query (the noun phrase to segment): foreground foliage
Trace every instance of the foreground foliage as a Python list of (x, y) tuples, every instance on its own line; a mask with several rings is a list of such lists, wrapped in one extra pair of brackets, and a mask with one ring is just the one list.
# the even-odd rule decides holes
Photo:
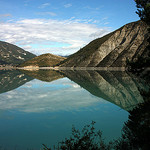
[[(100, 130), (96, 131), (94, 126), (95, 122), (93, 120), (92, 123), (89, 125), (84, 126), (84, 128), (80, 131), (74, 127), (72, 127), (72, 135), (71, 137), (67, 139), (67, 138), (63, 141), (56, 147), (54, 147), (54, 149), (59, 150), (111, 150), (113, 147), (113, 142), (109, 142), (108, 144), (105, 143), (103, 138), (102, 137), (102, 132)], [(43, 150), (52, 150), (52, 149), (47, 147), (47, 146), (43, 144), (44, 147)]]
[[(66, 138), (64, 141), (60, 142), (58, 146), (54, 146), (53, 150), (148, 150), (150, 146), (150, 141), (149, 143), (150, 135), (150, 91), (146, 92), (147, 91), (141, 91), (141, 93), (145, 102), (141, 104), (139, 104), (136, 108), (131, 111), (129, 111), (129, 116), (128, 120), (124, 125), (122, 129), (122, 133), (120, 138), (112, 141), (113, 142), (106, 143), (104, 142), (104, 138), (102, 137), (102, 133), (100, 130), (96, 131), (94, 126), (95, 122), (94, 121), (89, 125), (84, 126), (84, 128), (80, 131), (74, 127), (72, 127), (72, 134), (70, 138)], [(52, 150), (52, 148), (48, 148), (47, 146), (43, 144), (44, 147), (43, 150)]]

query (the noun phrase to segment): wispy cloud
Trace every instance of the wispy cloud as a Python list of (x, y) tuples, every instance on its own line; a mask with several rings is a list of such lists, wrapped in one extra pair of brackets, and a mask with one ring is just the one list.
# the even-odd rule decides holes
[(105, 22), (104, 25), (110, 24), (109, 23), (109, 22)]
[(83, 8), (91, 10), (97, 10), (95, 11), (99, 10), (105, 6), (99, 6), (95, 8), (96, 7), (86, 6)]
[(73, 5), (69, 3), (67, 4), (65, 4), (64, 7), (67, 8), (71, 7)]
[(1, 18), (6, 17), (12, 17), (12, 15), (10, 14), (0, 14), (0, 18), (3, 17)]
[[(29, 113), (34, 112), (45, 112), (49, 111), (51, 112), (63, 110), (63, 111), (67, 111), (80, 110), (83, 108), (87, 107), (87, 108), (93, 105), (97, 105), (99, 103), (106, 103), (101, 99), (94, 96), (93, 96), (86, 91), (75, 83), (65, 78), (49, 83), (41, 83), (43, 82), (37, 80), (33, 80), (33, 81), (28, 83), (20, 88), (3, 94), (1, 94), (0, 101), (0, 110), (16, 110), (25, 112)], [(27, 84), (32, 85), (29, 89)], [(49, 90), (46, 89), (50, 86)], [(64, 86), (60, 87), (60, 84)]]
[[(26, 19), (14, 22), (15, 21), (11, 22), (0, 23), (0, 29), (1, 27), (0, 34), (1, 40), (16, 44), (19, 46), (25, 46), (23, 47), (28, 48), (30, 49), (25, 49), (38, 54), (46, 53), (48, 52), (52, 53), (57, 54), (61, 53), (70, 54), (78, 50), (89, 42), (95, 38), (102, 36), (110, 31), (106, 28), (99, 28), (94, 25), (90, 24), (87, 23), (87, 20), (78, 20), (74, 18), (70, 19), (72, 20), (55, 20), (49, 19), (51, 20), (41, 19)], [(39, 45), (50, 43), (56, 45), (56, 43), (62, 43), (62, 47), (54, 47), (50, 46), (50, 48), (44, 49), (36, 49), (31, 45), (36, 44), (41, 44)], [(68, 45), (66, 46), (63, 45)]]
[(42, 15), (48, 15), (53, 16), (57, 16), (57, 14), (53, 12), (40, 12), (35, 14)]
[(41, 5), (40, 4), (39, 8), (44, 8), (50, 5), (50, 3), (45, 3)]

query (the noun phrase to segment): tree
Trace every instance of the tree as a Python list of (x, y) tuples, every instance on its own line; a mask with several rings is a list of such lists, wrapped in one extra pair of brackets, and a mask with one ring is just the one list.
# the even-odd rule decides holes
[(141, 19), (141, 20), (145, 21), (149, 26), (150, 24), (150, 0), (135, 0), (137, 9), (136, 13), (138, 14)]
[[(132, 60), (127, 64), (128, 66), (128, 70), (140, 76), (146, 78), (144, 77), (148, 78), (147, 77), (149, 78), (149, 75), (147, 74), (145, 75), (143, 74), (144, 72), (149, 73), (147, 72), (146, 72), (146, 68), (150, 66), (150, 36), (147, 39), (147, 43), (148, 43), (146, 47), (145, 46), (145, 51), (147, 54), (147, 56), (145, 57), (141, 56), (140, 55), (136, 61), (132, 61)], [(147, 31), (148, 29), (149, 35), (150, 35), (150, 0), (134, 0), (136, 3), (137, 10), (136, 12), (139, 16), (141, 20), (145, 22), (148, 26), (148, 27)]]

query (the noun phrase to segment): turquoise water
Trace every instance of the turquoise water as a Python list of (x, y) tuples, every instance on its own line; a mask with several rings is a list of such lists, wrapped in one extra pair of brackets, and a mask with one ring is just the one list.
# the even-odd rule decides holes
[[(83, 89), (83, 84), (77, 84), (77, 77), (75, 82), (69, 77), (65, 77), (49, 82), (41, 81), (37, 79), (33, 79), (27, 82), (20, 86), (15, 88), (5, 92), (1, 92), (0, 97), (0, 144), (1, 148), (0, 149), (5, 148), (8, 150), (14, 150), (12, 149), (22, 150), (33, 149), (37, 150), (42, 148), (42, 144), (46, 144), (47, 146), (51, 146), (55, 145), (66, 137), (69, 137), (71, 134), (72, 125), (79, 129), (83, 128), (84, 125), (90, 124), (93, 119), (96, 123), (95, 126), (97, 130), (101, 130), (103, 132), (103, 136), (106, 140), (106, 142), (121, 137), (121, 130), (124, 124), (128, 119), (129, 112), (128, 112), (131, 107), (125, 107), (130, 104), (123, 105), (115, 99), (113, 103), (112, 102), (115, 94), (119, 95), (119, 91), (114, 91), (114, 84), (111, 88), (107, 86), (109, 94), (111, 92), (112, 97), (109, 101), (105, 99), (103, 95), (101, 97), (98, 95), (102, 89), (106, 91), (104, 83), (98, 81), (95, 83), (100, 83), (103, 85), (99, 86), (99, 93), (96, 87), (99, 84), (94, 84), (95, 88), (91, 83), (86, 85), (88, 85), (86, 90), (85, 86)], [(122, 95), (127, 98), (127, 95), (133, 97), (133, 93), (128, 93), (124, 94), (121, 88), (117, 90), (121, 90)], [(95, 93), (92, 93), (91, 89), (93, 89)], [(1, 86), (5, 87), (4, 86), (1, 81)], [(92, 88), (88, 89), (90, 84)], [(3, 81), (3, 78), (0, 80)], [(12, 85), (13, 83), (11, 79)], [(129, 91), (131, 92), (131, 88)]]

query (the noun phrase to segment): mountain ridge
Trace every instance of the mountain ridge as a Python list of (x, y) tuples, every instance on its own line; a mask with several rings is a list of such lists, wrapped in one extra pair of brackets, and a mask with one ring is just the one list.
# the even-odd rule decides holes
[(18, 66), (21, 67), (35, 66), (42, 67), (50, 67), (54, 66), (59, 63), (59, 62), (65, 60), (63, 59), (67, 59), (64, 57), (55, 55), (48, 53), (44, 54), (43, 54), (39, 56), (35, 57), (32, 59), (25, 62)]
[(24, 62), (25, 61), (26, 61), (35, 57), (36, 55), (33, 54), (15, 45), (2, 41), (0, 41), (0, 65), (11, 65), (15, 66), (20, 64)]
[(65, 60), (59, 64), (57, 64), (61, 67), (126, 67), (128, 61), (136, 61), (139, 56), (147, 57), (147, 52), (145, 52), (145, 48), (148, 44), (147, 40), (150, 35), (149, 36), (148, 30), (147, 32), (148, 26), (142, 21), (135, 21), (137, 22), (132, 22), (123, 26), (120, 28), (100, 38), (94, 40), (84, 47), (77, 52), (70, 56)]

